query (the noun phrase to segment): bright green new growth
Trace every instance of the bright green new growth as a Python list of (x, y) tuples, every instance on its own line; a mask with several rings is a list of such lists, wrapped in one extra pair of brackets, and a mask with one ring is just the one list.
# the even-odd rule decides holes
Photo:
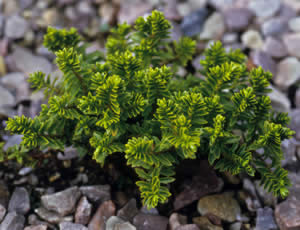
[[(280, 162), (283, 156), (281, 149), (281, 141), (292, 136), (294, 132), (285, 127), (289, 120), (287, 114), (271, 112), (270, 98), (266, 94), (271, 90), (267, 88), (272, 75), (259, 68), (248, 71), (245, 64), (245, 56), (238, 50), (226, 53), (220, 42), (216, 42), (204, 52), (206, 59), (202, 61), (204, 80), (190, 76), (186, 79), (177, 76), (178, 67), (186, 65), (195, 51), (195, 42), (188, 38), (183, 38), (177, 42), (169, 42), (169, 33), (170, 25), (161, 12), (155, 11), (145, 19), (141, 17), (136, 20), (135, 30), (125, 23), (114, 29), (106, 44), (106, 58), (99, 52), (86, 54), (84, 45), (79, 45), (79, 37), (74, 29), (67, 31), (50, 28), (45, 38), (45, 46), (55, 52), (57, 65), (63, 73), (63, 77), (53, 82), (41, 72), (33, 73), (28, 79), (37, 90), (44, 89), (49, 99), (48, 105), (43, 105), (40, 115), (33, 119), (22, 116), (8, 119), (7, 129), (14, 133), (23, 134), (23, 143), (12, 153), (5, 156), (11, 158), (18, 157), (19, 162), (32, 162), (36, 159), (31, 156), (32, 150), (44, 150), (49, 147), (62, 150), (67, 146), (74, 146), (81, 154), (91, 154), (94, 159), (103, 166), (106, 158), (115, 153), (123, 153), (128, 165), (134, 168), (140, 179), (137, 183), (144, 204), (151, 208), (166, 202), (170, 194), (168, 187), (174, 180), (174, 167), (184, 159), (192, 159), (207, 154), (209, 163), (217, 169), (235, 174), (245, 172), (251, 176), (257, 172), (261, 175), (263, 187), (277, 195), (286, 196), (288, 192), (287, 188), (290, 184), (287, 175), (287, 171), (281, 168)], [(18, 149), (22, 149), (19, 155), (14, 154)], [(257, 152), (258, 149), (263, 150), (263, 154)]]

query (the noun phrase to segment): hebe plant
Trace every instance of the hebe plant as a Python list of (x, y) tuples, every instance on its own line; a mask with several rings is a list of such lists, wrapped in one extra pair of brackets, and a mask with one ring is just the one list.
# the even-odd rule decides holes
[(285, 127), (289, 121), (287, 114), (273, 112), (270, 99), (266, 94), (271, 91), (268, 87), (272, 74), (256, 67), (249, 72), (245, 64), (245, 55), (238, 50), (226, 52), (221, 43), (217, 41), (204, 52), (205, 58), (201, 63), (205, 80), (191, 76), (184, 78), (177, 76), (178, 68), (187, 64), (195, 51), (195, 42), (188, 38), (182, 38), (177, 42), (170, 42), (169, 36), (170, 24), (159, 11), (154, 11), (148, 18), (139, 17), (136, 21), (134, 29), (125, 23), (112, 30), (106, 44), (106, 57), (99, 52), (85, 53), (86, 46), (81, 40), (75, 29), (61, 30), (49, 28), (43, 44), (56, 55), (56, 62), (63, 75), (62, 79), (53, 79), (41, 72), (33, 73), (28, 80), (36, 90), (43, 90), (49, 98), (48, 105), (44, 104), (39, 115), (33, 119), (23, 116), (8, 119), (7, 130), (17, 134), (23, 134), (23, 142), (6, 156), (12, 158), (17, 157), (20, 162), (36, 162), (34, 155), (48, 148), (62, 150), (67, 146), (74, 146), (80, 153), (92, 155), (93, 159), (103, 166), (107, 157), (116, 153), (124, 155), (128, 165), (132, 167), (141, 179), (136, 183), (140, 190), (144, 205), (154, 207), (167, 201), (170, 195), (169, 184), (174, 181), (175, 167), (183, 160), (206, 156), (209, 162), (216, 169), (234, 174), (245, 172), (251, 176), (258, 172), (265, 189), (283, 197), (287, 196), (289, 183), (286, 170), (281, 167), (282, 156), (281, 141), (292, 136), (294, 132)]

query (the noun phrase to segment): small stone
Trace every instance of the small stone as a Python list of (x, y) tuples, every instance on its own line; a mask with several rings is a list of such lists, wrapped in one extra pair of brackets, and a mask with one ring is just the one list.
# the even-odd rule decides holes
[(134, 217), (133, 224), (138, 228), (136, 229), (155, 230), (167, 230), (168, 220), (169, 219), (163, 216), (155, 215), (143, 214), (141, 213)]
[(126, 222), (124, 223), (117, 223), (114, 228), (113, 230), (136, 230), (136, 227), (131, 224), (132, 223)]
[(0, 226), (0, 230), (23, 230), (25, 222), (25, 217), (22, 215), (20, 215), (15, 212), (9, 212), (4, 219)]
[(297, 13), (300, 12), (300, 2), (297, 0), (283, 0), (284, 3), (289, 6), (297, 12)]
[(159, 215), (159, 211), (155, 208), (148, 209), (147, 206), (143, 206), (140, 210), (141, 213), (146, 214), (155, 215)]
[(300, 201), (300, 178), (299, 176), (300, 174), (292, 173), (290, 172), (288, 176), (291, 182), (292, 185), (293, 186), (289, 188), (289, 194), (288, 199), (292, 200), (296, 200)]
[(91, 201), (95, 203), (99, 203), (110, 200), (111, 199), (110, 190), (110, 186), (108, 185), (92, 185), (90, 186), (82, 186), (79, 188), (82, 194), (88, 198)]
[(0, 180), (0, 204), (5, 207), (7, 207), (9, 201), (10, 195), (9, 191), (7, 186), (3, 180)]
[(237, 42), (238, 40), (238, 34), (236, 33), (225, 33), (222, 39), (222, 42), (225, 44), (232, 44)]
[(281, 230), (296, 230), (300, 229), (300, 201), (298, 200), (289, 200), (289, 199), (285, 201), (276, 206), (275, 213), (276, 220)]
[(175, 230), (180, 226), (187, 224), (187, 217), (179, 214), (178, 213), (174, 213), (170, 216), (169, 221), (170, 230)]
[(296, 92), (295, 98), (295, 102), (296, 108), (300, 108), (300, 88), (298, 88)]
[(250, 55), (252, 59), (253, 64), (258, 67), (259, 66), (260, 66), (266, 71), (270, 71), (275, 77), (277, 70), (276, 62), (266, 53), (262, 51), (256, 50), (252, 52), (251, 51)]
[(242, 31), (246, 29), (251, 22), (252, 18), (254, 17), (253, 12), (246, 8), (231, 8), (227, 10), (224, 13), (225, 22), (228, 30), (233, 31)]
[(206, 8), (201, 8), (184, 17), (182, 22), (181, 24), (181, 28), (185, 36), (193, 36), (198, 34), (201, 32), (207, 16), (208, 16), (208, 12)]
[(229, 230), (241, 230), (242, 226), (242, 223), (241, 222), (238, 222), (234, 223), (229, 226)]
[(25, 75), (23, 73), (17, 72), (12, 72), (14, 73), (9, 73), (2, 77), (0, 79), (1, 84), (7, 88), (11, 89), (15, 89), (14, 90), (18, 88), (19, 83), (25, 81)]
[(128, 22), (126, 23), (132, 24), (138, 17), (143, 15), (152, 9), (152, 5), (147, 2), (138, 0), (122, 0), (120, 10), (118, 16), (118, 22), (121, 23)]
[(115, 7), (110, 3), (104, 3), (106, 4), (102, 4), (99, 9), (99, 14), (103, 20), (103, 22), (107, 24), (111, 24), (113, 22), (114, 18)]
[(300, 17), (296, 17), (291, 19), (290, 19), (288, 23), (289, 29), (294, 32), (300, 32)]
[(3, 219), (6, 213), (6, 209), (1, 203), (0, 206), (0, 224)]
[(224, 193), (222, 194), (212, 195), (201, 198), (198, 202), (197, 208), (199, 213), (202, 215), (209, 213), (213, 214), (221, 218), (222, 220), (230, 222), (234, 222), (236, 219), (239, 214), (240, 216), (241, 210), (239, 204), (232, 196), (232, 194), (228, 193)]
[(282, 167), (291, 166), (297, 164), (297, 158), (295, 152), (296, 154), (296, 140), (293, 138), (289, 139), (287, 139), (283, 140), (281, 144), (281, 148), (283, 152), (283, 159), (281, 162)]
[(193, 223), (194, 223), (202, 230), (223, 230), (223, 228), (221, 226), (213, 225), (210, 221), (206, 216), (200, 216), (202, 217), (197, 217), (193, 218)]
[(59, 224), (60, 230), (88, 230), (88, 228), (83, 225), (79, 224), (76, 224), (68, 222), (63, 222)]
[(106, 225), (105, 230), (113, 230), (115, 229), (115, 225), (117, 224), (121, 224), (125, 222), (124, 220), (116, 216), (112, 216), (106, 221)]
[(117, 212), (117, 216), (125, 220), (132, 222), (133, 219), (138, 213), (139, 212), (136, 205), (136, 201), (133, 197), (128, 203)]
[(262, 31), (265, 37), (272, 36), (279, 36), (286, 32), (288, 27), (287, 26), (286, 22), (281, 18), (273, 18), (267, 21), (262, 24)]
[(16, 64), (17, 69), (22, 72), (26, 74), (29, 74), (37, 71), (41, 71), (45, 73), (46, 74), (50, 74), (52, 71), (52, 66), (51, 64), (46, 58), (38, 56), (33, 55), (32, 52), (24, 48), (17, 46), (14, 50), (12, 54), (12, 58)]
[(268, 95), (269, 96), (271, 100), (271, 104), (274, 110), (280, 112), (289, 112), (291, 107), (291, 103), (287, 96), (277, 89), (275, 87), (271, 86), (270, 85), (270, 89), (272, 89), (272, 93), (271, 91)]
[(277, 58), (282, 58), (288, 55), (288, 54), (287, 50), (285, 46), (282, 42), (282, 41), (276, 39), (272, 37), (267, 37), (267, 38), (264, 44), (263, 49), (266, 53), (272, 57)]
[(284, 34), (283, 37), (283, 41), (287, 49), (288, 53), (292, 56), (294, 56), (300, 58), (300, 33), (295, 33), (297, 34)]
[(32, 226), (28, 226), (23, 230), (47, 230), (47, 225), (30, 225)]
[(182, 18), (179, 12), (178, 11), (178, 5), (177, 0), (167, 0), (169, 1), (165, 1), (164, 14), (166, 19), (174, 21), (182, 20), (180, 19)]
[(10, 200), (8, 207), (8, 211), (11, 212), (15, 211), (16, 213), (24, 215), (30, 210), (30, 201), (28, 191), (23, 187), (17, 187), (14, 191)]
[(53, 224), (57, 224), (61, 222), (63, 219), (60, 215), (55, 212), (51, 211), (50, 211), (42, 207), (35, 209), (35, 213), (41, 218), (46, 221)]
[(277, 230), (278, 228), (278, 227), (275, 222), (273, 214), (273, 210), (271, 208), (267, 207), (263, 208), (261, 208), (257, 210), (256, 227), (255, 229), (258, 230)]
[(260, 184), (260, 181), (255, 181), (255, 186), (257, 193), (264, 205), (265, 206), (275, 206), (277, 203), (277, 197), (274, 196), (272, 192), (268, 192), (264, 189), (263, 185)]
[(57, 156), (58, 159), (61, 160), (66, 161), (64, 160), (69, 160), (74, 159), (79, 157), (79, 153), (78, 153), (77, 149), (72, 146), (68, 147), (67, 146), (64, 150), (64, 154), (63, 154), (59, 152)]
[(280, 0), (263, 0), (265, 1), (257, 0), (251, 0), (249, 4), (249, 8), (255, 13), (257, 17), (260, 17), (265, 18), (270, 17), (274, 15), (279, 11), (281, 2)]
[(188, 225), (183, 225), (178, 227), (176, 230), (200, 230), (196, 224), (186, 224)]
[(0, 107), (3, 106), (13, 106), (15, 103), (15, 99), (13, 95), (8, 90), (1, 86), (0, 87)]
[(92, 206), (89, 202), (85, 196), (83, 196), (80, 200), (77, 207), (75, 214), (75, 223), (85, 225), (89, 222), (92, 210)]
[(19, 39), (23, 37), (28, 28), (28, 23), (24, 18), (17, 15), (13, 15), (8, 18), (5, 27), (5, 35), (7, 38), (14, 39)]
[(264, 43), (263, 42), (262, 38), (259, 32), (255, 30), (249, 30), (244, 33), (243, 33), (241, 38), (243, 45), (244, 45), (249, 48), (254, 49), (260, 49), (262, 48)]
[(110, 200), (102, 203), (98, 208), (96, 212), (92, 218), (88, 226), (88, 229), (91, 230), (105, 230), (105, 224), (106, 222), (110, 217), (115, 215), (116, 209), (115, 204)]
[(291, 121), (289, 126), (292, 130), (296, 131), (296, 135), (295, 135), (297, 140), (300, 140), (300, 109), (296, 109), (294, 110), (289, 114), (291, 118)]
[(200, 39), (207, 40), (216, 40), (221, 38), (225, 31), (225, 26), (223, 17), (221, 13), (215, 12), (205, 21), (204, 25), (203, 30), (200, 34)]
[(223, 11), (227, 9), (232, 7), (236, 1), (237, 0), (208, 0), (208, 3), (220, 11)]
[(276, 85), (283, 89), (286, 89), (295, 83), (300, 79), (300, 63), (297, 58), (293, 57), (288, 57), (279, 62), (278, 67), (278, 73), (275, 78), (274, 81)]
[(30, 174), (33, 170), (33, 168), (29, 167), (25, 167), (21, 169), (20, 169), (18, 173), (18, 175), (23, 176)]
[(282, 3), (280, 9), (278, 13), (278, 17), (280, 17), (287, 22), (291, 19), (297, 16), (297, 14), (296, 10), (289, 6), (289, 5)]
[(55, 26), (59, 23), (60, 19), (60, 16), (56, 8), (51, 8), (47, 9), (43, 12), (42, 17), (43, 20), (45, 24), (45, 26)]
[(42, 196), (41, 199), (43, 206), (49, 210), (54, 211), (61, 215), (61, 216), (65, 216), (73, 212), (74, 212), (76, 203), (80, 197), (80, 193), (79, 188), (75, 186), (59, 192), (53, 194), (47, 195)]

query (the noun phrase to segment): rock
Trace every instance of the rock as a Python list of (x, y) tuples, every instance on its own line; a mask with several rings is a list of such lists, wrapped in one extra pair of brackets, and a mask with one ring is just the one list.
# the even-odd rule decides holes
[(155, 215), (159, 215), (159, 213), (157, 209), (155, 208), (148, 209), (146, 206), (143, 206), (140, 210), (141, 213), (146, 214)]
[(296, 109), (294, 110), (289, 114), (291, 117), (291, 121), (289, 127), (295, 131), (296, 131), (296, 135), (295, 135), (297, 140), (300, 140), (300, 109)]
[(295, 10), (297, 13), (300, 12), (300, 2), (297, 0), (283, 0), (283, 2), (291, 8)]
[(221, 226), (213, 225), (210, 221), (206, 216), (203, 216), (199, 217), (194, 217), (193, 219), (193, 223), (194, 223), (202, 230), (223, 230), (223, 228)]
[(110, 190), (110, 186), (108, 185), (93, 185), (89, 186), (82, 186), (79, 188), (82, 194), (87, 197), (90, 201), (97, 203), (100, 203), (111, 199)]
[(10, 200), (8, 207), (8, 211), (11, 212), (15, 211), (16, 213), (24, 215), (30, 210), (30, 200), (28, 191), (23, 187), (17, 187), (14, 191)]
[(208, 3), (212, 6), (220, 11), (222, 11), (232, 7), (236, 1), (237, 0), (208, 0)]
[(42, 207), (35, 209), (35, 213), (41, 218), (46, 221), (53, 224), (57, 224), (61, 222), (62, 220), (63, 222), (63, 218), (57, 213), (52, 211), (50, 211)]
[(183, 225), (178, 227), (176, 230), (200, 230), (196, 224), (186, 224), (188, 225)]
[(284, 34), (283, 36), (283, 40), (284, 44), (286, 47), (288, 52), (291, 56), (300, 57), (300, 33), (295, 33), (297, 34)]
[(10, 195), (9, 191), (7, 186), (3, 180), (0, 180), (0, 203), (3, 207), (7, 207), (9, 201)]
[(273, 210), (271, 208), (267, 207), (263, 208), (261, 208), (257, 210), (257, 212), (256, 225), (255, 230), (277, 230), (278, 228), (278, 227), (275, 222), (273, 214)]
[(187, 182), (184, 187), (183, 191), (176, 195), (173, 205), (174, 206), (174, 210), (178, 210), (188, 205), (206, 195), (212, 193), (216, 192), (220, 192), (222, 190), (224, 183), (221, 179), (216, 176), (215, 172), (209, 165), (207, 161), (201, 161), (199, 166), (197, 167), (201, 168), (201, 171), (197, 173), (199, 174), (194, 176), (193, 176), (191, 181)]
[(297, 58), (293, 57), (288, 57), (278, 63), (278, 73), (274, 80), (275, 84), (281, 88), (284, 89), (286, 89), (295, 83), (300, 79), (300, 63)]
[(169, 1), (164, 1), (165, 3), (164, 12), (165, 18), (172, 21), (176, 21), (181, 20), (182, 17), (181, 16), (179, 12), (178, 11), (178, 7), (177, 7), (178, 5), (177, 0), (167, 0)]
[(229, 230), (241, 230), (242, 226), (242, 223), (241, 222), (238, 222), (234, 223), (229, 226)]
[(0, 206), (0, 224), (3, 219), (6, 213), (6, 209), (1, 203)]
[(80, 197), (80, 193), (79, 189), (75, 186), (59, 192), (53, 194), (41, 196), (41, 200), (44, 207), (51, 211), (55, 211), (56, 212), (62, 216), (65, 216), (73, 212), (74, 212), (76, 203)]
[(33, 171), (33, 168), (29, 167), (23, 167), (23, 168), (19, 170), (18, 175), (23, 176), (25, 176), (29, 174)]
[(300, 89), (298, 88), (296, 92), (295, 98), (295, 102), (296, 108), (300, 108)]
[(287, 50), (285, 46), (282, 42), (282, 41), (276, 39), (272, 37), (267, 37), (267, 38), (264, 44), (263, 49), (266, 53), (272, 57), (277, 58), (282, 58), (288, 55), (288, 54)]
[(281, 18), (273, 18), (267, 21), (262, 24), (262, 32), (265, 37), (272, 36), (280, 36), (285, 32), (287, 31), (288, 27), (287, 28), (287, 23)]
[(174, 213), (170, 215), (169, 222), (170, 230), (176, 230), (179, 226), (186, 225), (187, 223), (187, 217), (179, 214), (178, 213)]
[(88, 228), (83, 225), (79, 224), (76, 224), (68, 222), (63, 222), (59, 224), (60, 230), (88, 230)]
[(265, 1), (257, 0), (251, 0), (249, 4), (249, 8), (255, 13), (257, 17), (267, 18), (272, 16), (276, 14), (279, 11), (281, 2), (280, 0), (263, 0)]
[(233, 31), (242, 31), (246, 29), (251, 22), (252, 19), (254, 15), (253, 16), (253, 12), (246, 8), (230, 8), (224, 12), (225, 23), (227, 27), (228, 30)]
[(237, 42), (238, 40), (238, 34), (236, 33), (225, 33), (222, 39), (222, 42), (225, 44), (232, 44)]
[(279, 90), (272, 86), (268, 87), (273, 91), (267, 95), (271, 98), (271, 104), (274, 110), (281, 112), (289, 112), (291, 107), (291, 104), (289, 100), (286, 96), (286, 95), (279, 91)]
[(0, 87), (0, 107), (3, 106), (13, 106), (15, 103), (15, 99), (13, 95), (8, 90), (1, 86)]
[(288, 198), (288, 199), (292, 200), (296, 200), (300, 201), (300, 178), (299, 176), (300, 174), (292, 173), (290, 172), (288, 176), (291, 181), (292, 185), (293, 186), (289, 188), (289, 193), (290, 191)]
[(9, 40), (6, 38), (2, 38), (4, 39), (0, 40), (0, 56), (6, 57), (8, 53)]
[(289, 6), (289, 5), (282, 3), (280, 9), (278, 13), (278, 17), (280, 17), (286, 21), (287, 22), (291, 19), (297, 16), (297, 14), (296, 10)]
[(28, 226), (23, 230), (47, 230), (47, 225), (30, 225), (32, 226)]
[(152, 7), (152, 5), (147, 2), (142, 1), (138, 0), (122, 0), (120, 10), (118, 16), (118, 22), (121, 23), (127, 22), (127, 23), (131, 24), (139, 17), (137, 16), (141, 16), (150, 11), (151, 11)]
[(163, 216), (154, 215), (144, 214), (141, 213), (136, 216), (135, 216), (133, 221), (133, 225), (137, 227), (138, 230), (167, 230), (168, 220), (169, 219)]
[(6, 139), (5, 137), (5, 144), (3, 148), (4, 151), (7, 151), (8, 148), (13, 146), (16, 145), (20, 144), (22, 140), (23, 135), (14, 135), (10, 136), (9, 135)]
[(202, 215), (209, 213), (213, 214), (219, 217), (223, 220), (229, 222), (233, 222), (236, 220), (237, 216), (241, 214), (241, 210), (239, 204), (232, 196), (232, 194), (228, 193), (224, 193), (222, 194), (212, 195), (201, 198), (198, 202), (197, 208), (198, 212)]
[(99, 9), (99, 14), (101, 17), (104, 23), (109, 24), (113, 23), (115, 13), (115, 9), (114, 5), (113, 5), (110, 3), (105, 3), (104, 5), (103, 3)]
[(83, 196), (80, 200), (77, 206), (77, 208), (75, 214), (75, 223), (85, 225), (89, 222), (92, 210), (92, 206), (89, 202), (85, 196)]
[(291, 200), (289, 199), (285, 201), (276, 206), (275, 213), (276, 220), (281, 230), (295, 230), (300, 229), (300, 201), (298, 200)]
[(300, 32), (300, 17), (296, 17), (291, 19), (290, 19), (288, 23), (289, 29), (294, 32)]
[(5, 36), (10, 39), (19, 39), (23, 37), (28, 28), (28, 23), (24, 18), (19, 16), (20, 15), (15, 15), (8, 17), (5, 27)]
[(0, 15), (0, 34), (1, 38), (3, 35), (3, 31), (5, 23), (5, 17), (2, 15)]
[(59, 23), (60, 19), (60, 16), (56, 8), (48, 8), (50, 9), (46, 9), (42, 14), (42, 17), (43, 21), (45, 24), (45, 26), (55, 26)]
[(88, 229), (91, 230), (105, 230), (105, 224), (106, 222), (110, 217), (115, 215), (116, 208), (114, 204), (111, 200), (110, 200), (102, 203), (98, 208), (96, 212), (92, 218), (88, 226)]
[(262, 48), (264, 43), (263, 42), (262, 38), (259, 32), (254, 30), (249, 30), (244, 33), (243, 33), (241, 38), (243, 45), (249, 48), (254, 49), (260, 49)]
[(136, 227), (129, 223), (130, 222), (127, 222), (123, 223), (117, 223), (114, 228), (114, 230), (136, 230)]
[(261, 201), (263, 202), (264, 206), (275, 206), (277, 203), (277, 197), (274, 196), (272, 192), (267, 192), (263, 187), (263, 185), (260, 185), (260, 181), (255, 181), (255, 186), (257, 193), (260, 198)]
[(266, 53), (262, 51), (256, 50), (252, 52), (251, 51), (250, 55), (252, 59), (253, 64), (258, 67), (259, 66), (260, 66), (266, 71), (270, 71), (275, 77), (277, 70), (276, 66), (277, 68), (276, 62)]
[(205, 21), (204, 25), (203, 30), (200, 34), (200, 39), (207, 40), (215, 40), (220, 39), (225, 31), (225, 26), (223, 17), (221, 13), (215, 12)]
[(201, 32), (207, 16), (208, 16), (208, 10), (205, 8), (201, 8), (184, 17), (182, 22), (181, 24), (181, 28), (185, 36), (193, 36), (198, 34)]
[(293, 165), (297, 164), (297, 158), (295, 152), (296, 154), (296, 147), (295, 142), (297, 141), (293, 138), (291, 139), (286, 139), (282, 141), (281, 147), (283, 152), (283, 156), (284, 156), (282, 161), (281, 162), (282, 167), (290, 166)]
[(79, 157), (79, 153), (78, 153), (77, 149), (72, 146), (68, 147), (67, 146), (64, 150), (64, 154), (63, 154), (59, 152), (57, 156), (58, 159), (61, 160), (69, 160), (74, 159)]
[(0, 79), (1, 84), (7, 88), (12, 89), (17, 89), (20, 83), (21, 82), (25, 81), (25, 75), (23, 73), (17, 72), (12, 72), (14, 73), (9, 73), (2, 77)]
[(0, 230), (23, 230), (25, 222), (25, 217), (22, 215), (20, 215), (15, 212), (9, 212), (6, 216), (4, 220), (3, 221), (0, 226)]
[(128, 203), (117, 212), (117, 216), (125, 220), (132, 222), (133, 219), (138, 213), (139, 212), (136, 205), (136, 201), (133, 197)]
[(116, 216), (112, 216), (107, 220), (105, 230), (113, 230), (115, 229), (115, 225), (117, 224), (121, 224), (125, 222), (124, 220)]

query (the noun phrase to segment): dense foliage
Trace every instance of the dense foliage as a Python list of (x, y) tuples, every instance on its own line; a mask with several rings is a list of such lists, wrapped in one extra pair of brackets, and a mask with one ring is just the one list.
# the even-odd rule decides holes
[(140, 180), (136, 183), (140, 190), (144, 204), (151, 208), (166, 201), (170, 195), (168, 185), (174, 181), (174, 167), (184, 159), (194, 159), (200, 156), (207, 155), (210, 164), (220, 171), (227, 171), (233, 174), (244, 172), (252, 176), (259, 172), (263, 186), (276, 195), (286, 196), (288, 192), (287, 187), (290, 183), (287, 177), (287, 172), (281, 166), (282, 154), (280, 142), (294, 134), (286, 126), (289, 121), (287, 114), (273, 112), (270, 99), (267, 94), (270, 90), (268, 86), (272, 75), (261, 68), (248, 70), (245, 64), (245, 55), (238, 50), (226, 52), (221, 43), (217, 41), (204, 52), (205, 58), (202, 62), (204, 80), (191, 76), (182, 78), (177, 75), (178, 70), (188, 63), (195, 51), (195, 42), (188, 38), (182, 38), (178, 41), (170, 41), (170, 24), (159, 11), (155, 11), (146, 18), (137, 18), (134, 28), (125, 23), (113, 30), (106, 44), (106, 57), (99, 51), (87, 54), (85, 51), (87, 46), (81, 40), (75, 29), (67, 30), (48, 29), (44, 44), (50, 50), (55, 52), (57, 64), (64, 76), (55, 80), (41, 72), (33, 73), (28, 80), (36, 90), (43, 90), (49, 98), (47, 105), (43, 105), (39, 116), (32, 119), (23, 116), (8, 119), (7, 130), (15, 134), (23, 134), (22, 144), (2, 155), (2, 160), (6, 158), (17, 158), (21, 163), (36, 162), (36, 154), (49, 148), (62, 150), (68, 146), (73, 146), (82, 154), (91, 154), (94, 160), (103, 166), (107, 157), (115, 153), (123, 153), (128, 165), (134, 168)]

